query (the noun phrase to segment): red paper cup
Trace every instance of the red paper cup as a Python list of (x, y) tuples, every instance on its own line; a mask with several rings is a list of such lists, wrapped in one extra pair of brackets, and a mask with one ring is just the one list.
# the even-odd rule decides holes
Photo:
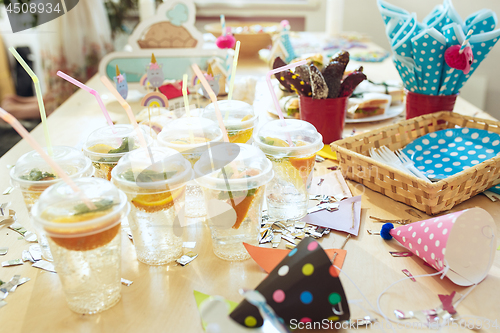
[(329, 144), (335, 141), (342, 139), (343, 130), (344, 128), (348, 97), (320, 99), (314, 99), (310, 97), (300, 96), (299, 98), (300, 110), (300, 119), (311, 123), (323, 137), (323, 144)]
[(456, 100), (458, 94), (452, 95), (439, 96), (431, 95), (426, 95), (407, 91), (406, 98), (406, 119), (409, 119), (423, 115), (443, 111), (453, 111)]

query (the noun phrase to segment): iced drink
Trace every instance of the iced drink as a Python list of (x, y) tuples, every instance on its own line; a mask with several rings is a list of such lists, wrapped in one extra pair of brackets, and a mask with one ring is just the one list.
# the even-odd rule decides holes
[[(172, 148), (179, 152), (193, 165), (199, 160), (202, 154), (208, 150), (210, 144), (222, 141), (222, 132), (216, 123), (208, 119), (199, 117), (187, 117), (175, 120), (167, 125), (158, 136), (158, 145), (164, 147)], [(185, 212), (187, 217), (201, 217), (206, 215), (206, 210), (201, 189), (196, 183), (191, 182), (187, 185), (186, 192), (186, 208)]]
[[(19, 187), (30, 216), (32, 207), (38, 200), (40, 196), (45, 189), (61, 180), (57, 177), (52, 169), (36, 151), (31, 151), (20, 157), (10, 172), (11, 181), (14, 187)], [(90, 159), (84, 156), (82, 152), (75, 148), (64, 146), (54, 146), (52, 156), (56, 163), (72, 178), (88, 177), (92, 175), (93, 169)], [(46, 237), (43, 231), (35, 228), (44, 259), (51, 261), (52, 257)]]
[(184, 222), (179, 214), (184, 202), (186, 185), (193, 177), (192, 165), (181, 154), (171, 148), (161, 147), (152, 147), (150, 156), (141, 148), (126, 154), (112, 171), (112, 182), (126, 194), (131, 206), (131, 211), (128, 218), (133, 237), (138, 260), (149, 265), (158, 265), (167, 264), (182, 256), (182, 228)]
[[(243, 242), (258, 246), (262, 208), (266, 185), (273, 177), (272, 165), (262, 152), (255, 147), (243, 144), (226, 144), (205, 154), (195, 165), (195, 174), (197, 183), (201, 186), (204, 192), (208, 213), (208, 221), (211, 231), (213, 250), (216, 256), (225, 260), (235, 261), (248, 259), (249, 255), (244, 247)], [(227, 155), (233, 155), (232, 161), (222, 167), (220, 160), (227, 160)], [(222, 168), (216, 169), (217, 164)]]
[(75, 180), (76, 185), (80, 188), (82, 192), (74, 192), (65, 182), (60, 182), (48, 188), (40, 197), (39, 201), (33, 206), (32, 213), (36, 225), (44, 230), (47, 236), (54, 259), (55, 267), (63, 288), (69, 308), (74, 311), (81, 314), (94, 314), (105, 310), (115, 305), (119, 301), (121, 288), (120, 225), (121, 220), (127, 215), (129, 208), (125, 194), (116, 188), (112, 183), (99, 178), (80, 178)]
[[(252, 137), (253, 131), (256, 126), (258, 117), (254, 113), (253, 106), (244, 102), (235, 100), (225, 100), (223, 101), (219, 101), (218, 103), (228, 135), (230, 142), (235, 143), (247, 143)], [(217, 122), (217, 117), (213, 103), (207, 106), (201, 116)]]
[[(268, 213), (271, 218), (297, 220), (307, 215), (308, 199), (308, 189), (312, 180), (316, 154), (323, 146), (322, 137), (310, 123), (300, 120), (286, 119), (286, 127), (281, 120), (275, 120), (267, 123), (260, 128), (258, 135), (254, 136), (255, 145), (261, 149), (272, 163), (275, 176), (268, 186), (266, 195), (268, 208)], [(286, 132), (290, 135), (292, 146), (288, 145)]]
[[(114, 125), (115, 134), (110, 126), (103, 127), (96, 130), (90, 134), (83, 148), (84, 154), (90, 158), (95, 169), (94, 176), (104, 179), (111, 180), (111, 171), (116, 165), (120, 158), (128, 152), (136, 149), (140, 147), (140, 142), (137, 133), (132, 125)], [(147, 145), (150, 146), (153, 141), (149, 135), (147, 135), (145, 131), (141, 129), (145, 138)]]

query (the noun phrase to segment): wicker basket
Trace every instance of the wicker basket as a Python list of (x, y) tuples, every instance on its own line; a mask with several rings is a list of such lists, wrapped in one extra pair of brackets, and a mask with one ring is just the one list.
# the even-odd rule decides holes
[(380, 163), (369, 157), (369, 148), (378, 148), (385, 145), (393, 151), (404, 147), (416, 139), (429, 133), (449, 128), (464, 127), (483, 129), (500, 134), (500, 122), (460, 115), (452, 112), (440, 112), (422, 116), (334, 142), (330, 146), (337, 154), (338, 159), (344, 177), (360, 183), (395, 200), (416, 208), (431, 216), (452, 208), (456, 205), (493, 186), (500, 183), (500, 156), (496, 156), (490, 159), (438, 182), (431, 183), (400, 171), (387, 165)]

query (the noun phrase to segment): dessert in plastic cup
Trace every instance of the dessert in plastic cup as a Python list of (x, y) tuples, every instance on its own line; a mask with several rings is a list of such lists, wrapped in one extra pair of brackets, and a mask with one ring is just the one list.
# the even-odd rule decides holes
[[(225, 100), (217, 102), (220, 109), (228, 135), (230, 142), (235, 143), (247, 143), (252, 137), (253, 131), (256, 126), (258, 117), (254, 113), (253, 106), (244, 102), (235, 100)], [(213, 103), (210, 103), (205, 109), (201, 116), (217, 122), (217, 117)]]
[[(222, 142), (222, 132), (216, 123), (208, 119), (199, 117), (187, 117), (175, 120), (168, 124), (158, 135), (157, 142), (159, 146), (171, 148), (181, 153), (193, 166), (200, 158), (202, 154), (208, 150), (210, 143)], [(187, 185), (185, 202), (186, 206), (185, 213), (187, 217), (202, 217), (206, 215), (206, 209), (201, 190), (199, 186), (193, 182)]]
[(94, 314), (105, 310), (116, 304), (120, 300), (121, 280), (121, 260), (120, 221), (128, 214), (129, 208), (125, 194), (116, 188), (112, 183), (102, 179), (93, 177), (75, 179), (74, 181), (81, 191), (76, 193), (65, 182), (60, 182), (48, 188), (40, 197), (39, 201), (33, 206), (32, 213), (35, 224), (46, 232), (54, 259), (54, 264), (63, 288), (69, 308), (75, 312), (82, 314)]
[[(128, 152), (136, 149), (140, 147), (140, 142), (137, 133), (132, 125), (114, 125), (115, 134), (110, 126), (103, 127), (96, 130), (90, 134), (83, 148), (84, 154), (90, 158), (95, 169), (94, 176), (104, 179), (111, 180), (111, 172), (114, 167), (122, 156)], [(153, 142), (152, 138), (143, 130), (141, 130), (148, 146)]]
[[(312, 179), (316, 153), (323, 147), (322, 138), (313, 125), (302, 120), (286, 119), (286, 126), (279, 120), (273, 120), (262, 126), (254, 137), (254, 144), (261, 149), (272, 163), (275, 176), (268, 186), (266, 191), (268, 213), (270, 218), (295, 220), (303, 217), (307, 214), (308, 200), (308, 190)], [(288, 145), (286, 132), (290, 135), (293, 146)]]
[(221, 259), (233, 261), (245, 260), (250, 257), (243, 244), (245, 242), (257, 246), (260, 234), (260, 226), (262, 215), (262, 208), (266, 185), (273, 177), (272, 165), (262, 152), (255, 147), (243, 144), (221, 144), (215, 149), (211, 150), (211, 154), (205, 153), (195, 165), (196, 182), (203, 188), (208, 212), (208, 221), (211, 231), (213, 250), (215, 255)]
[[(182, 256), (182, 229), (184, 222), (180, 213), (184, 202), (186, 183), (191, 180), (193, 176), (192, 166), (182, 155), (173, 149), (162, 147), (150, 147), (151, 157), (141, 148), (133, 151), (122, 157), (112, 172), (112, 182), (126, 194), (131, 206), (131, 211), (128, 218), (133, 237), (138, 260), (149, 265), (160, 265), (167, 264)], [(154, 163), (150, 162), (152, 157)]]
[[(45, 189), (62, 180), (54, 174), (52, 169), (36, 151), (30, 151), (20, 157), (10, 172), (11, 181), (12, 185), (20, 189), (29, 214), (31, 216), (31, 208), (38, 200), (40, 196)], [(91, 176), (93, 172), (91, 160), (84, 156), (82, 152), (75, 148), (64, 146), (54, 146), (52, 156), (55, 161), (72, 179)], [(51, 261), (52, 257), (46, 236), (44, 232), (35, 228), (44, 259)]]

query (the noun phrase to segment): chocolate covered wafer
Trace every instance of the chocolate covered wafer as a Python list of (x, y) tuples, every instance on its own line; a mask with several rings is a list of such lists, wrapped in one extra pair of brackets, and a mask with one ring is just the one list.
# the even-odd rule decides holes
[[(288, 91), (290, 92), (294, 92), (294, 91), (286, 81), (285, 79), (285, 75), (288, 71), (289, 70), (281, 72), (275, 74), (275, 76), (283, 87)], [(273, 63), (273, 69), (274, 69), (288, 65), (279, 57), (276, 57)]]
[(345, 68), (349, 62), (350, 57), (349, 52), (343, 50), (336, 54), (330, 61), (330, 63), (334, 62), (338, 62), (344, 65), (344, 71), (345, 69)]
[(355, 71), (346, 77), (342, 83), (340, 92), (339, 97), (347, 97), (351, 95), (355, 89), (361, 82), (367, 78), (365, 74), (359, 71)]
[(295, 73), (299, 75), (301, 79), (308, 83), (310, 82), (310, 77), (309, 70), (307, 65), (302, 65), (295, 68)]
[(311, 64), (309, 67), (310, 75), (310, 82), (312, 89), (312, 97), (315, 99), (324, 99), (328, 97), (328, 87), (323, 76), (320, 71), (315, 65)]
[(337, 61), (329, 63), (325, 68), (323, 72), (323, 76), (326, 83), (328, 87), (328, 98), (337, 98), (339, 95), (341, 87), (341, 83), (343, 75), (345, 68), (344, 64)]

